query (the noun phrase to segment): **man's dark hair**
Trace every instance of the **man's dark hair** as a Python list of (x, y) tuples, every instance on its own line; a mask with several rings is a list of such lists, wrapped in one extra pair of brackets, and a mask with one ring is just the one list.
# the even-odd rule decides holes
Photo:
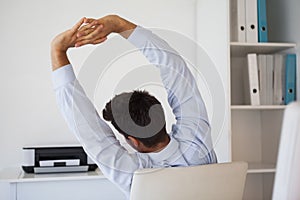
[[(127, 123), (131, 120), (137, 125), (143, 127), (147, 126), (151, 123), (151, 119), (149, 115), (150, 108), (155, 105), (162, 105), (155, 97), (151, 95), (146, 91), (135, 91), (128, 93), (124, 93), (117, 95), (110, 101), (106, 105), (102, 112), (103, 117), (106, 121), (110, 121), (117, 131), (119, 131), (127, 139), (129, 135), (137, 139), (141, 142), (147, 147), (150, 148), (154, 147), (158, 144), (165, 141), (166, 137), (167, 137), (165, 125), (165, 117), (163, 111), (158, 113), (160, 120), (163, 120), (163, 126), (160, 130), (148, 137), (142, 134), (146, 133), (135, 133), (138, 131), (130, 129), (126, 131), (118, 124), (116, 118), (120, 118), (123, 122)], [(129, 109), (130, 118), (125, 116), (124, 109)]]

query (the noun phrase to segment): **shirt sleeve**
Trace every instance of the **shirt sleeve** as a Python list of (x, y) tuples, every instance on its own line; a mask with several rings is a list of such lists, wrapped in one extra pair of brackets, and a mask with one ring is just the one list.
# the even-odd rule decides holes
[(62, 114), (70, 129), (76, 136), (91, 159), (98, 165), (102, 172), (107, 178), (118, 186), (126, 195), (129, 198), (131, 183), (133, 174), (139, 167), (139, 161), (136, 154), (130, 154), (121, 146), (110, 128), (99, 116), (94, 106), (85, 93), (75, 76), (71, 65), (67, 65), (52, 72), (52, 78), (57, 101), (58, 106)]
[(197, 139), (202, 144), (204, 143), (209, 150), (212, 150), (212, 145), (210, 131), (210, 125), (208, 120), (206, 108), (199, 91), (195, 80), (182, 57), (162, 39), (148, 30), (138, 26), (130, 36), (128, 39), (132, 44), (136, 46), (149, 61), (151, 63), (155, 65), (159, 68), (162, 81), (168, 93), (168, 101), (172, 109), (176, 119), (176, 125), (173, 126), (172, 131), (173, 136), (181, 140), (192, 142)]

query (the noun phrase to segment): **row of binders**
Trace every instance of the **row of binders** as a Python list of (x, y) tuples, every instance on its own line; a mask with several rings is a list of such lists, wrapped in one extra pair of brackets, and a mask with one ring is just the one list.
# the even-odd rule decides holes
[(251, 43), (262, 42), (268, 42), (268, 37), (267, 14), (267, 9), (266, 0), (231, 0), (231, 8), (232, 12), (231, 17), (231, 41), (240, 42), (247, 42)]
[(267, 54), (269, 55), (261, 54), (247, 54), (247, 67), (245, 71), (245, 90), (246, 104), (255, 105), (285, 105), (291, 102), (296, 100), (296, 54)]

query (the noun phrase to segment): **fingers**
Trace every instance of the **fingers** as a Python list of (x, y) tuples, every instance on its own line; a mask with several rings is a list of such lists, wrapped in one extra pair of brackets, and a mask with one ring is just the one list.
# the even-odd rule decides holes
[(93, 23), (83, 26), (78, 30), (77, 37), (82, 37), (87, 35), (95, 31), (98, 26), (100, 28), (98, 29), (102, 29), (103, 27), (103, 25), (98, 25), (100, 26), (94, 25), (96, 24)]
[(108, 32), (104, 30), (104, 25), (96, 20), (91, 18), (82, 18), (80, 21), (75, 24), (71, 30), (75, 34), (77, 38), (75, 43), (75, 47), (79, 47), (88, 44), (98, 44), (104, 42), (107, 38), (107, 34), (104, 32)]
[(72, 28), (73, 31), (77, 31), (84, 22), (86, 18), (84, 17), (80, 19), (81, 20), (77, 22)]
[(76, 42), (75, 47), (78, 47), (83, 46), (87, 44), (93, 44), (93, 45), (102, 43), (102, 42), (106, 41), (107, 37), (102, 37), (104, 38), (95, 39), (97, 40), (90, 39), (82, 40), (78, 42)]
[(103, 42), (106, 41), (107, 37), (102, 37), (104, 38), (101, 38), (97, 40), (93, 41), (93, 44), (98, 44)]
[[(93, 28), (87, 29), (83, 31), (81, 31), (77, 34), (78, 40), (91, 40), (89, 39), (97, 40), (99, 38), (104, 38), (102, 37), (106, 36), (103, 32), (103, 25), (98, 25), (100, 26), (97, 26)], [(79, 34), (79, 38), (78, 36)]]
[(86, 24), (78, 29), (79, 30), (83, 30), (87, 29), (92, 28), (98, 25), (98, 24), (96, 20), (93, 21), (89, 23), (83, 22)]
[(85, 31), (85, 30), (95, 27), (91, 24), (87, 24), (82, 26), (78, 29), (78, 32)]
[(85, 18), (84, 23), (91, 23), (96, 20), (92, 18)]

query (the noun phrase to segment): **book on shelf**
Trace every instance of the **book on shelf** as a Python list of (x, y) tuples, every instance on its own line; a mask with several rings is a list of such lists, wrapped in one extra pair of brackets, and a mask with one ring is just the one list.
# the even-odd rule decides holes
[(231, 41), (240, 42), (256, 43), (259, 42), (268, 42), (268, 36), (267, 13), (267, 9), (266, 0), (231, 0)]
[(289, 104), (291, 102), (296, 100), (296, 54), (288, 54), (286, 55), (285, 66), (285, 104)]
[(247, 57), (247, 63), (245, 82), (245, 103), (249, 105), (286, 105), (291, 102), (296, 100), (296, 54), (248, 54)]
[(246, 42), (249, 42), (254, 43), (258, 42), (258, 31), (257, 26), (258, 28), (258, 23), (257, 8), (257, 0), (245, 0), (245, 8), (246, 18), (245, 16), (246, 22)]
[(275, 54), (274, 57), (274, 89), (273, 104), (276, 105), (283, 105), (284, 103), (284, 96), (285, 86), (284, 88), (285, 82), (285, 71), (284, 73), (285, 68), (284, 65), (285, 65), (284, 61), (285, 57), (283, 54)]
[(266, 89), (266, 96), (267, 100), (266, 104), (269, 105), (273, 105), (273, 96), (274, 84), (273, 80), (274, 76), (273, 77), (274, 70), (273, 59), (273, 55), (269, 55), (271, 54), (267, 55), (266, 56), (266, 66), (266, 84), (267, 82)]
[(257, 5), (258, 23), (258, 42), (268, 42), (268, 34), (267, 17), (267, 13), (266, 0), (257, 0)]
[(273, 59), (273, 55), (258, 54), (257, 56), (258, 62), (259, 85), (260, 91), (260, 105), (273, 105), (274, 83), (273, 85), (274, 79), (273, 81), (274, 75), (274, 70)]
[(246, 32), (245, 5), (245, 0), (233, 0), (235, 1), (231, 1), (231, 39), (232, 41), (241, 42), (246, 42)]
[(267, 75), (267, 70), (266, 55), (259, 55), (257, 56), (258, 68), (259, 81), (260, 99), (260, 104), (263, 105), (267, 105), (267, 81), (266, 77)]
[(245, 71), (245, 76), (244, 81), (245, 79), (244, 87), (245, 85), (245, 90), (246, 104), (253, 105), (255, 106), (260, 105), (259, 85), (258, 74), (257, 55), (255, 54), (248, 54), (247, 57), (247, 68), (243, 71)]

